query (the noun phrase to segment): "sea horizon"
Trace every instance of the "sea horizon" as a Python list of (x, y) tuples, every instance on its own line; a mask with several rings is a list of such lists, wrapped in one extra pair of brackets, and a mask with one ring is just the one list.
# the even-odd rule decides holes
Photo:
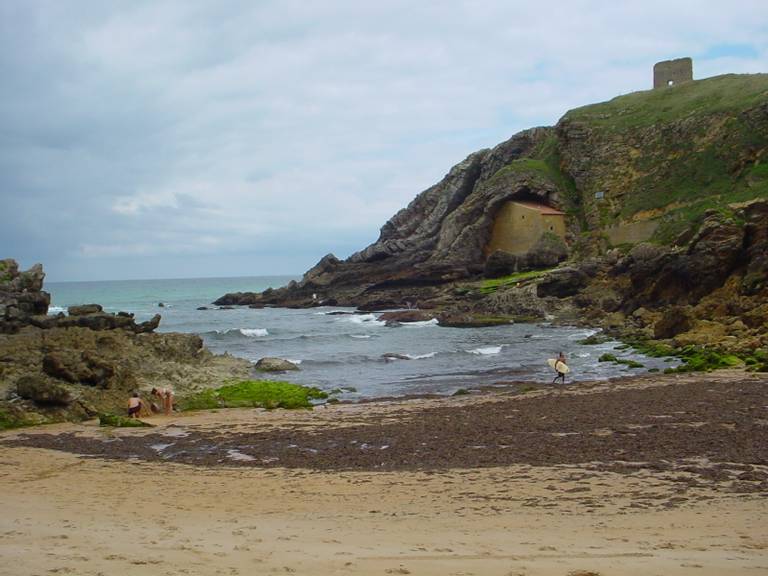
[(209, 280), (213, 279), (220, 280), (234, 280), (254, 278), (283, 278), (288, 277), (298, 279), (302, 277), (304, 273), (297, 273), (293, 274), (262, 274), (240, 275), (210, 276), (167, 277), (145, 278), (132, 278), (122, 279), (118, 278), (102, 279), (76, 280), (50, 280), (47, 276), (44, 284), (44, 288), (51, 284), (79, 284), (113, 282), (143, 282), (166, 281), (180, 281), (203, 280)]

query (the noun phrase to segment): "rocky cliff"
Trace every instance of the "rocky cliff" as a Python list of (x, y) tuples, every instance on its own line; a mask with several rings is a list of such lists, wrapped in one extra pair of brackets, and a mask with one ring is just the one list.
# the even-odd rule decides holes
[[(768, 74), (722, 76), (658, 90), (634, 93), (567, 112), (556, 126), (526, 130), (493, 148), (473, 153), (450, 170), (443, 180), (423, 192), (382, 226), (379, 240), (342, 261), (329, 253), (297, 283), (261, 294), (250, 293), (225, 295), (216, 303), (229, 304), (308, 306), (326, 302), (373, 308), (399, 307), (416, 302), (423, 306), (446, 306), (455, 300), (444, 288), (455, 281), (519, 270), (519, 259), (505, 267), (505, 254), (485, 254), (495, 217), (507, 200), (536, 200), (568, 213), (568, 245), (572, 261), (606, 254), (609, 250), (648, 241), (661, 246), (685, 245), (695, 235), (707, 210), (731, 210), (734, 204), (768, 196)], [(540, 258), (537, 267), (553, 267), (560, 258)]]
[[(567, 112), (556, 126), (526, 130), (490, 150), (476, 152), (451, 169), (442, 181), (421, 193), (382, 227), (379, 240), (343, 261), (328, 254), (299, 281), (277, 290), (225, 295), (216, 303), (283, 306), (352, 305), (367, 309), (417, 307), (440, 310), (447, 324), (466, 315), (500, 315), (527, 320), (551, 316), (567, 322), (582, 322), (680, 343), (715, 344), (738, 349), (768, 347), (768, 122), (768, 74), (722, 76), (624, 96)], [(497, 213), (508, 200), (537, 201), (567, 213), (566, 247), (551, 247), (544, 238), (524, 257), (486, 250)]]
[(44, 277), (42, 266), (38, 264), (27, 271), (20, 271), (15, 260), (0, 260), (0, 429), (18, 425), (84, 418), (102, 412), (124, 413), (128, 396), (135, 390), (147, 392), (153, 387), (171, 386), (178, 392), (193, 391), (216, 385), (231, 377), (247, 378), (251, 371), (248, 361), (210, 354), (197, 335), (153, 332), (160, 322), (159, 314), (147, 322), (137, 323), (129, 313), (109, 314), (96, 304), (70, 307), (67, 314), (47, 315), (50, 296), (42, 290)]

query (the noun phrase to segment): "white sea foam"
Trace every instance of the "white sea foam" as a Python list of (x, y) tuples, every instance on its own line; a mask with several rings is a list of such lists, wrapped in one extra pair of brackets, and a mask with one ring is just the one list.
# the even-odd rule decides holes
[(433, 358), (436, 354), (436, 352), (431, 352), (426, 354), (416, 355), (406, 354), (404, 355), (413, 360), (420, 359)]
[(374, 314), (366, 314), (364, 315), (355, 315), (343, 316), (344, 321), (367, 326), (384, 326), (386, 321), (379, 321)]
[(503, 344), (498, 346), (492, 346), (482, 347), (466, 351), (469, 353), (479, 355), (490, 355), (499, 354), (503, 348)]
[(233, 460), (240, 461), (252, 461), (256, 459), (249, 455), (242, 453), (235, 449), (228, 449), (227, 452), (229, 458)]
[(300, 359), (286, 359), (287, 361), (292, 363), (298, 365), (302, 363), (302, 360)]
[(438, 319), (434, 318), (426, 321), (408, 322), (401, 324), (408, 327), (420, 327), (433, 326), (438, 324)]
[(49, 314), (56, 314), (64, 312), (66, 312), (66, 308), (58, 306), (49, 306), (48, 311)]
[(267, 336), (269, 333), (267, 329), (259, 328), (250, 329), (246, 328), (242, 328), (238, 331), (243, 335), (249, 337), (260, 337)]
[(351, 334), (350, 337), (358, 339), (367, 339), (371, 338), (371, 335), (361, 334)]

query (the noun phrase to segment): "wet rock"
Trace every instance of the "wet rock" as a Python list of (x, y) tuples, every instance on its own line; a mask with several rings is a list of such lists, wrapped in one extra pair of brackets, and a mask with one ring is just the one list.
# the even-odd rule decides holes
[(83, 305), (69, 306), (68, 311), (69, 316), (82, 316), (89, 315), (98, 314), (103, 312), (103, 307), (98, 304), (87, 304)]
[(61, 351), (48, 353), (43, 358), (42, 366), (44, 373), (52, 377), (72, 383), (76, 383), (103, 388), (109, 388), (111, 379), (115, 376), (116, 370), (115, 366), (90, 351), (74, 352)]
[(514, 323), (512, 319), (506, 316), (493, 316), (469, 313), (455, 312), (448, 311), (440, 314), (438, 317), (438, 324), (443, 327), (466, 328), (473, 328), (503, 325)]
[(689, 309), (677, 305), (666, 310), (658, 321), (654, 325), (654, 337), (657, 339), (667, 339), (672, 338), (691, 329), (693, 325), (693, 321), (691, 313)]
[(20, 397), (30, 400), (40, 405), (47, 406), (68, 406), (72, 401), (72, 397), (70, 392), (66, 387), (39, 376), (31, 375), (25, 375), (18, 379), (16, 386), (17, 392)]
[(402, 310), (398, 311), (385, 312), (378, 317), (378, 321), (385, 321), (387, 326), (396, 325), (400, 323), (420, 322), (427, 321), (434, 319), (435, 317), (434, 313), (422, 310)]
[(384, 353), (381, 357), (387, 361), (398, 360), (411, 360), (412, 358), (408, 355), (397, 353)]
[(563, 298), (574, 295), (587, 285), (588, 277), (584, 272), (572, 267), (565, 267), (553, 271), (543, 278), (537, 285), (537, 296), (542, 297), (553, 296), (559, 298)]
[(518, 256), (502, 250), (495, 250), (486, 261), (484, 269), (484, 276), (487, 278), (496, 278), (512, 274), (521, 270), (521, 260)]
[(297, 370), (301, 369), (297, 365), (287, 360), (275, 357), (263, 357), (256, 363), (255, 368), (260, 371), (267, 372), (279, 372)]

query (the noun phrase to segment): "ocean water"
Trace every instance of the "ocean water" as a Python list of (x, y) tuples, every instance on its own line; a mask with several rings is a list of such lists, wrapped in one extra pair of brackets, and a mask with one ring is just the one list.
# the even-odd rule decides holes
[[(579, 344), (580, 340), (595, 332), (589, 329), (538, 324), (522, 324), (470, 329), (438, 327), (435, 321), (388, 327), (378, 319), (378, 313), (355, 314), (351, 308), (327, 307), (300, 310), (276, 308), (254, 309), (242, 307), (226, 310), (212, 306), (211, 302), (225, 293), (239, 291), (257, 291), (284, 285), (294, 278), (285, 276), (261, 277), (55, 283), (47, 283), (45, 289), (52, 294), (51, 314), (76, 304), (99, 303), (109, 312), (125, 311), (134, 313), (138, 322), (160, 313), (162, 317), (159, 331), (198, 333), (210, 349), (217, 353), (227, 352), (254, 362), (265, 356), (277, 356), (298, 363), (302, 370), (282, 375), (278, 378), (326, 389), (347, 388), (341, 398), (356, 399), (429, 393), (450, 394), (461, 388), (500, 385), (512, 382), (551, 382), (554, 376), (546, 361), (564, 351), (572, 371), (568, 381), (602, 379), (671, 366), (662, 359), (646, 358), (632, 351), (616, 351), (617, 341), (592, 346)], [(642, 362), (646, 369), (633, 369), (607, 362), (598, 362), (598, 357), (606, 351)], [(386, 358), (391, 354), (405, 357), (401, 359)], [(209, 310), (196, 310), (207, 305)]]

